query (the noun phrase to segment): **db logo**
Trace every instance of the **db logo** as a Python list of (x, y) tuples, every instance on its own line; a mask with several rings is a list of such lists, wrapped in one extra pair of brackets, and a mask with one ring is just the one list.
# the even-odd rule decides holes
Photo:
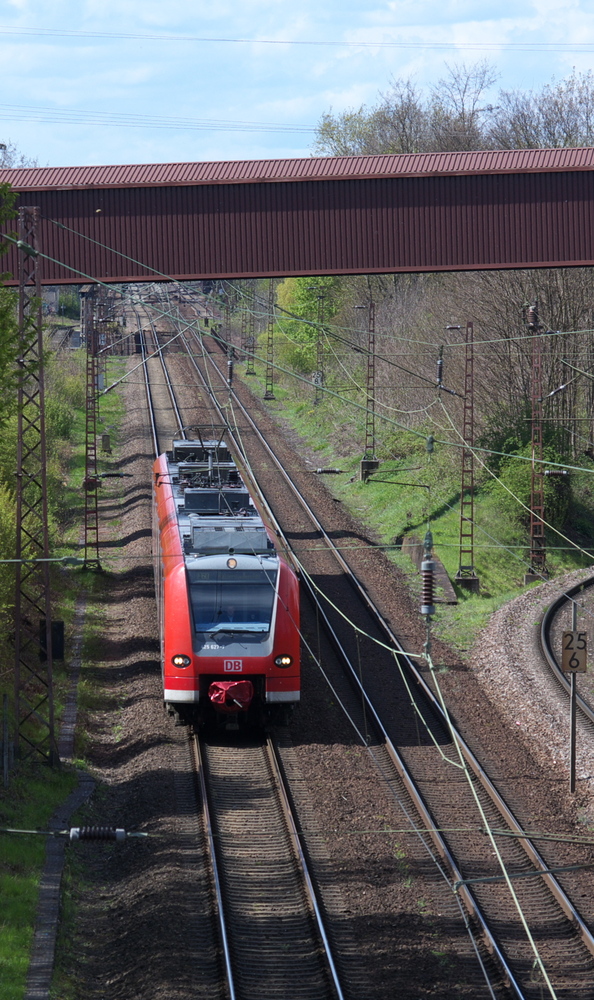
[(242, 672), (242, 660), (238, 659), (228, 659), (224, 661), (224, 672)]

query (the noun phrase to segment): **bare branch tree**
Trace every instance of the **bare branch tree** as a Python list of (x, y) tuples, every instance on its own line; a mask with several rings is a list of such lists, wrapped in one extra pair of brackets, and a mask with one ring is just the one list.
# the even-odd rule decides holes
[(38, 166), (38, 160), (30, 158), (20, 153), (15, 143), (8, 139), (7, 142), (0, 145), (0, 168), (27, 167), (33, 167)]
[(485, 102), (485, 94), (498, 77), (495, 71), (484, 60), (470, 66), (462, 65), (446, 66), (448, 75), (440, 80), (433, 90), (429, 105), (430, 139), (431, 149), (443, 151), (481, 149), (486, 148), (488, 131), (485, 122), (494, 110), (491, 104)]
[(494, 148), (549, 148), (587, 146), (594, 145), (594, 76), (591, 71), (579, 74), (575, 70), (568, 78), (558, 83), (544, 86), (540, 92), (503, 91), (500, 95), (499, 106), (495, 114), (491, 130), (491, 143)]

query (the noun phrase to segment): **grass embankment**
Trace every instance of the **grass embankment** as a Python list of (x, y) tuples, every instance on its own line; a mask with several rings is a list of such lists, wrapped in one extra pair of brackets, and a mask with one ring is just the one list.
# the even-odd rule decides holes
[[(82, 484), (85, 472), (85, 352), (61, 354), (60, 374), (50, 376), (49, 415), (55, 426), (48, 450), (48, 464), (51, 517), (51, 550), (54, 557), (81, 555), (84, 502)], [(45, 855), (45, 839), (41, 836), (0, 834), (0, 987), (1, 1000), (23, 1000), (35, 920), (39, 886)], [(20, 764), (11, 772), (8, 788), (0, 790), (0, 827), (44, 830), (56, 809), (76, 784), (76, 775), (71, 768), (50, 768), (38, 758)], [(93, 644), (101, 623), (100, 606), (93, 603), (93, 594), (97, 586), (96, 575), (77, 567), (65, 567), (58, 563), (52, 566), (52, 586), (55, 618), (64, 620), (67, 640), (67, 658), (74, 638), (74, 616), (77, 599), (81, 592), (85, 593), (88, 611), (84, 628), (83, 659), (79, 704), (82, 714), (95, 704), (99, 696), (84, 674), (84, 655)], [(115, 392), (100, 399), (98, 434), (109, 431), (114, 444), (124, 411), (121, 399)], [(54, 664), (54, 692), (57, 728), (69, 686), (67, 662)], [(10, 643), (5, 643), (0, 693), (7, 693), (12, 703), (12, 666), (10, 662)], [(123, 373), (126, 359), (115, 359), (109, 363), (109, 381)], [(79, 729), (75, 754), (79, 759), (84, 757), (84, 733)], [(99, 457), (100, 472), (108, 469), (107, 460)]]
[[(38, 835), (2, 834), (0, 838), (0, 897), (3, 901), (0, 930), (0, 994), (3, 1000), (22, 1000), (24, 993), (35, 920), (40, 877), (45, 857), (45, 838)], [(12, 775), (9, 789), (2, 794), (1, 825), (20, 829), (45, 830), (52, 815), (77, 783), (74, 772), (38, 766), (37, 761), (20, 766), (17, 773)]]
[[(419, 573), (399, 547), (403, 535), (412, 534), (423, 540), (428, 529), (432, 533), (435, 551), (453, 582), (459, 567), (460, 523), (461, 449), (435, 443), (431, 454), (427, 449), (427, 436), (436, 430), (419, 428), (417, 433), (383, 426), (378, 419), (376, 454), (381, 466), (368, 483), (361, 482), (359, 474), (365, 436), (365, 412), (329, 396), (314, 406), (314, 389), (287, 387), (275, 384), (276, 401), (268, 404), (274, 412), (302, 437), (311, 451), (317, 466), (342, 469), (341, 475), (324, 475), (324, 482), (352, 513), (371, 528), (391, 560), (408, 575), (412, 591), (420, 593)], [(458, 605), (438, 604), (434, 624), (435, 632), (462, 652), (466, 651), (493, 611), (525, 589), (524, 574), (529, 571), (530, 557), (526, 511), (485, 468), (486, 457), (479, 454), (475, 464), (476, 489), (474, 501), (474, 565), (481, 586), (478, 596), (456, 586)], [(594, 560), (579, 549), (594, 550), (594, 520), (591, 515), (590, 491), (594, 485), (594, 463), (582, 457), (583, 472), (572, 472), (556, 485), (563, 490), (566, 513), (558, 532), (546, 529), (546, 565), (550, 576), (593, 565)], [(530, 463), (516, 459), (508, 479), (524, 503), (529, 503)]]

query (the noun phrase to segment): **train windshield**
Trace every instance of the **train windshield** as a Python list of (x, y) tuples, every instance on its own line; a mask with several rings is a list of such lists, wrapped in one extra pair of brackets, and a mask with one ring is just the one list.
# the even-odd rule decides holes
[(189, 570), (190, 593), (195, 631), (199, 633), (228, 632), (252, 633), (262, 635), (270, 632), (277, 575), (276, 570)]

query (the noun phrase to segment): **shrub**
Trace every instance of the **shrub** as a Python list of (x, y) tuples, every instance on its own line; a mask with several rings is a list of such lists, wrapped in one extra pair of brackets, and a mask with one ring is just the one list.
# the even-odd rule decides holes
[[(500, 507), (514, 522), (527, 524), (529, 520), (529, 511), (524, 508), (530, 508), (532, 467), (530, 462), (514, 458), (508, 458), (502, 461), (498, 482), (494, 481), (490, 487)], [(570, 476), (545, 476), (543, 476), (544, 519), (558, 530), (562, 528), (567, 518), (571, 500)], [(551, 447), (545, 447), (542, 452), (545, 462), (558, 463), (563, 460)], [(529, 457), (532, 451), (529, 444), (519, 454)], [(524, 506), (518, 505), (518, 499)]]

